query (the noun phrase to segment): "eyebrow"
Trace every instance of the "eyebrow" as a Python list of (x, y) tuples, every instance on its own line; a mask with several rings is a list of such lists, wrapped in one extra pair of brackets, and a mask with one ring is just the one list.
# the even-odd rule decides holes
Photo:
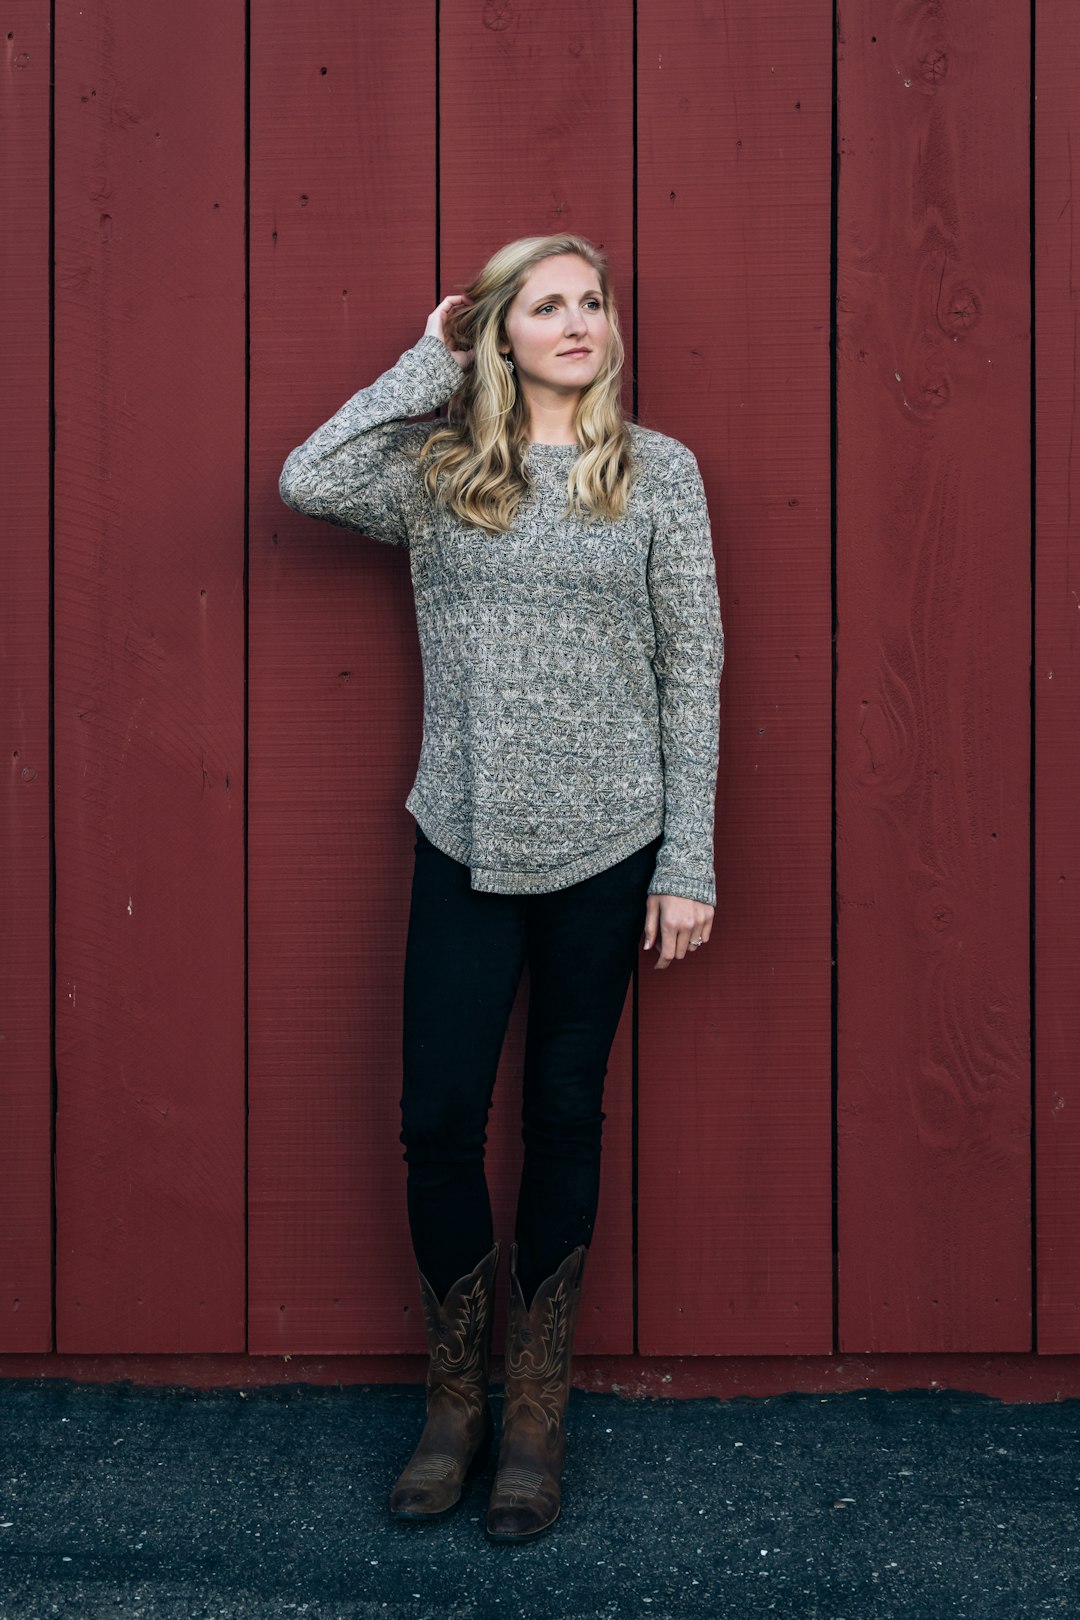
[[(543, 296), (538, 296), (531, 301), (537, 304), (547, 302), (562, 301), (563, 295), (558, 293), (554, 293)], [(584, 297), (593, 297), (602, 298), (602, 292), (598, 289), (590, 289), (581, 296)]]

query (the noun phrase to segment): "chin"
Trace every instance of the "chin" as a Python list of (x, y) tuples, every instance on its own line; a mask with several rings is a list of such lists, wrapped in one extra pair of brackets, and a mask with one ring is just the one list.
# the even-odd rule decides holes
[[(598, 375), (602, 367), (602, 360), (594, 363), (584, 364), (574, 367), (568, 366), (559, 359), (554, 364), (549, 375), (552, 381), (559, 381), (566, 382), (568, 372), (577, 386), (583, 387), (592, 383)], [(590, 357), (591, 363), (594, 357)]]

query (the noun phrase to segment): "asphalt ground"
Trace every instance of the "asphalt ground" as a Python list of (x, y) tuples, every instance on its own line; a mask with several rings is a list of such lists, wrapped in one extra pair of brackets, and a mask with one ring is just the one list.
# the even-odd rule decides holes
[[(420, 1526), (389, 1518), (387, 1492), (418, 1438), (425, 1406), (421, 1385), (275, 1386), (242, 1390), (0, 1379), (0, 1617), (5, 1620), (134, 1616), (171, 1620), (481, 1617), (502, 1620), (590, 1620), (613, 1616), (797, 1617), (801, 1620), (1018, 1620), (1030, 1616), (1080, 1616), (1080, 1399), (1025, 1405), (947, 1389), (722, 1399), (639, 1399), (571, 1390), (562, 1514), (534, 1544), (487, 1543), (482, 1527), (495, 1456), (448, 1519)], [(496, 1424), (502, 1397), (492, 1388)]]

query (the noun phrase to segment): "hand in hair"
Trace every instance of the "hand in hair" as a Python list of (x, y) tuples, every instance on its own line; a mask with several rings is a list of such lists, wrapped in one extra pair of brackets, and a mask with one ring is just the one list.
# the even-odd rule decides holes
[(455, 349), (448, 340), (446, 328), (446, 318), (453, 308), (469, 301), (465, 295), (451, 295), (446, 297), (429, 316), (425, 328), (424, 335), (432, 335), (439, 338), (464, 371), (472, 364), (475, 354), (474, 349), (464, 350)]

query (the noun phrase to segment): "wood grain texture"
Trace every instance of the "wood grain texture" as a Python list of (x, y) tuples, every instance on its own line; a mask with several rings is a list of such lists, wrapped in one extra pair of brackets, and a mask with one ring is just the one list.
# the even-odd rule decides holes
[(1065, 0), (1035, 0), (1035, 246), (1036, 510), (1034, 695), (1035, 711), (1035, 1137), (1037, 1265), (1036, 1349), (1056, 1355), (1080, 1350), (1080, 1064), (1080, 906), (1075, 891), (1080, 883), (1080, 575), (1071, 552), (1074, 498), (1080, 478), (1076, 385), (1080, 354), (1076, 307), (1076, 264), (1080, 256), (1080, 220), (1074, 200), (1080, 144), (1077, 85), (1080, 60), (1080, 12)]
[(6, 9), (0, 193), (4, 226), (0, 239), (0, 273), (8, 331), (0, 406), (0, 478), (4, 492), (5, 532), (0, 554), (0, 695), (8, 772), (0, 820), (0, 871), (4, 924), (0, 931), (0, 982), (3, 986), (3, 1123), (0, 1145), (0, 1349), (11, 1352), (44, 1352), (52, 1348), (52, 1283), (50, 797), (50, 318), (49, 251), (50, 43), (48, 14), (29, 0), (17, 0)]
[(249, 1208), (250, 1350), (261, 1354), (419, 1351), (425, 1340), (408, 1224), (400, 1128), (402, 983), (415, 825), (404, 804), (415, 770), (422, 729), (422, 675), (407, 552), (290, 512), (278, 497), (278, 476), (287, 453), (418, 339), (435, 300), (435, 9), (432, 1), (405, 9), (328, 3), (303, 19), (279, 0), (260, 0), (251, 13), (251, 367), (249, 717)]
[(846, 1352), (1019, 1351), (1030, 1347), (1030, 1112), (1028, 928), (1030, 562), (1028, 148), (1029, 14), (1004, 0), (966, 0), (947, 9), (878, 3), (845, 10), (838, 46), (839, 103), (837, 585), (838, 1185), (840, 1349)]
[[(496, 248), (518, 237), (569, 230), (585, 236), (607, 252), (627, 350), (623, 401), (632, 406), (633, 0), (612, 0), (593, 8), (574, 0), (528, 0), (516, 5), (467, 5), (464, 0), (443, 0), (440, 10), (440, 296), (462, 289)], [(585, 1354), (632, 1350), (632, 996), (628, 993), (605, 1080), (601, 1194), (575, 1342)], [(525, 971), (496, 1085), (489, 1132), (488, 1169), (497, 1234), (510, 1246), (521, 1161), (521, 1073), (529, 980)], [(500, 1278), (495, 1346), (503, 1344), (505, 1278)]]
[[(2, 850), (5, 878), (1, 1350), (60, 1376), (90, 1376), (125, 1355), (138, 1379), (200, 1359), (303, 1356), (316, 1380), (361, 1357), (360, 1376), (417, 1376), (424, 1336), (408, 1226), (400, 1128), (401, 985), (414, 845), (406, 800), (421, 741), (422, 677), (407, 554), (289, 512), (276, 491), (285, 453), (418, 338), (428, 311), (511, 237), (571, 227), (611, 255), (627, 346), (626, 406), (692, 447), (706, 476), (727, 642), (716, 824), (717, 914), (709, 947), (659, 975), (640, 958), (637, 1089), (629, 1001), (609, 1060), (601, 1201), (575, 1350), (655, 1389), (718, 1357), (790, 1358), (865, 1352), (929, 1377), (944, 1356), (1080, 1350), (1077, 904), (1080, 673), (1070, 532), (1076, 471), (1073, 150), (1080, 20), (1063, 0), (1035, 0), (1035, 64), (1027, 10), (992, 0), (933, 7), (869, 0), (838, 15), (836, 465), (830, 462), (831, 9), (820, 0), (628, 0), (321, 6), (298, 21), (281, 0), (141, 9), (125, 0), (59, 0), (55, 12), (55, 458), (49, 506), (49, 30), (37, 7), (13, 0), (6, 33), (3, 267), (10, 327), (1, 447), (8, 494), (0, 662), (10, 754)], [(509, 1248), (518, 1184), (527, 973), (508, 1027), (489, 1130), (488, 1167), (498, 1235)], [(1031, 607), (1030, 69), (1035, 71), (1037, 526)], [(50, 1078), (50, 784), (55, 783), (55, 1098)], [(248, 1088), (245, 1094), (245, 798), (248, 806)], [(1036, 959), (1035, 1117), (1031, 1116), (1030, 930)], [(50, 717), (50, 513), (54, 521), (55, 668)], [(245, 225), (250, 249), (250, 396), (245, 391)], [(831, 1046), (831, 924), (836, 905), (837, 1045)], [(250, 44), (250, 171), (245, 175), (245, 45)], [(496, 1307), (495, 1350), (504, 1345), (505, 1262)], [(831, 881), (834, 740), (836, 893)]]
[(638, 316), (640, 419), (687, 442), (701, 464), (710, 505), (726, 646), (716, 820), (717, 907), (709, 945), (662, 971), (647, 967), (641, 976), (639, 1063), (638, 1351), (646, 1355), (821, 1353), (831, 1348), (830, 841), (830, 744), (831, 722), (828, 349), (831, 46), (829, 8), (816, 0), (778, 7), (746, 0), (716, 8), (638, 0)]
[(62, 0), (56, 8), (56, 383), (55, 544), (57, 1348), (65, 1352), (218, 1352), (244, 1349), (243, 775), (244, 588), (244, 5), (205, 0), (175, 11), (108, 0)]

